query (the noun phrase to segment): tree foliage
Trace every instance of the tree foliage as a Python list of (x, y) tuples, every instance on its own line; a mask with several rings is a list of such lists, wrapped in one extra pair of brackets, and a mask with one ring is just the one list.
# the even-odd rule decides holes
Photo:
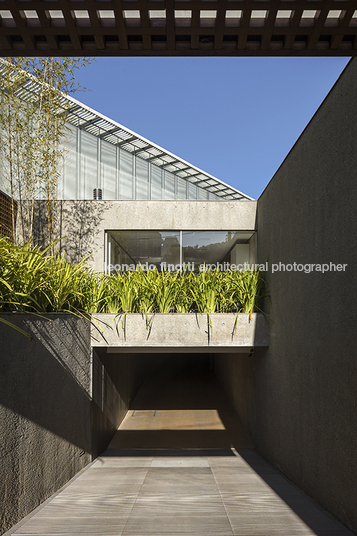
[(46, 203), (48, 244), (54, 242), (54, 207), (57, 194), (57, 187), (65, 156), (66, 127), (69, 110), (69, 102), (64, 96), (79, 90), (81, 86), (75, 81), (76, 70), (92, 61), (85, 58), (18, 58), (0, 59), (0, 122), (1, 138), (0, 153), (2, 177), (2, 186), (19, 204), (18, 214), (22, 240), (31, 244), (33, 240), (33, 232), (35, 199), (43, 199)]

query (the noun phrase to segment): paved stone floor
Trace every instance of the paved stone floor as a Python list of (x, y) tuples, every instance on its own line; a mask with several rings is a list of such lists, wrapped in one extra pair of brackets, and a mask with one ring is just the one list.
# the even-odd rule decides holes
[(250, 440), (240, 425), (237, 416), (213, 375), (203, 375), (199, 368), (193, 373), (190, 364), (190, 374), (182, 368), (174, 370), (170, 367), (157, 372), (144, 383), (126, 417), (106, 451), (41, 506), (6, 534), (53, 536), (83, 535), (88, 536), (144, 536), (148, 535), (225, 536), (347, 536), (353, 534), (309, 498), (251, 448)]
[(7, 534), (26, 535), (103, 535), (110, 536), (169, 535), (206, 536), (210, 535), (229, 536), (233, 535), (248, 536), (347, 536), (353, 534), (300, 491), (254, 451), (250, 449), (233, 449), (135, 450), (119, 450), (111, 449), (86, 468), (21, 524)]

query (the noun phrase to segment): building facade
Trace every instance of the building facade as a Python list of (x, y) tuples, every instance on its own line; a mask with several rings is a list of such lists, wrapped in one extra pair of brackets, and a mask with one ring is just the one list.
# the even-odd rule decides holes
[[(67, 253), (68, 258), (77, 261), (89, 254), (89, 265), (96, 270), (112, 273), (127, 265), (152, 265), (158, 268), (189, 265), (196, 270), (203, 264), (215, 264), (222, 270), (229, 265), (240, 266), (255, 262), (255, 202), (252, 198), (118, 123), (93, 110), (71, 97), (63, 95), (58, 102), (66, 112), (67, 122), (61, 142), (60, 152), (63, 158), (56, 185), (55, 221), (57, 238), (62, 238), (59, 248)], [(35, 238), (44, 242), (48, 207), (43, 192), (39, 186), (36, 196)], [(24, 102), (32, 102), (40, 91), (39, 81), (27, 74), (16, 89), (18, 95)], [(11, 195), (9, 174), (4, 165), (0, 181), (0, 190)], [(5, 68), (5, 62), (0, 59), (0, 71)], [(21, 241), (21, 229), (18, 225), (18, 237)]]

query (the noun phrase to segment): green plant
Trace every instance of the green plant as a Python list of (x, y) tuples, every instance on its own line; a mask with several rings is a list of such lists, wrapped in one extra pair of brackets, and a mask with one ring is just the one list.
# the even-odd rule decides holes
[(156, 279), (155, 284), (155, 301), (158, 312), (163, 313), (174, 312), (173, 306), (175, 299), (177, 291), (176, 286), (176, 281), (178, 276), (178, 272), (170, 273), (172, 272), (158, 272), (155, 270)]
[[(46, 205), (48, 245), (54, 242), (54, 212), (58, 181), (66, 153), (65, 140), (68, 130), (68, 116), (70, 109), (69, 102), (62, 97), (80, 89), (79, 85), (75, 83), (75, 70), (91, 62), (89, 58), (40, 58), (13, 57), (0, 59), (0, 133), (2, 141), (0, 145), (0, 157), (5, 188), (12, 199), (12, 210), (14, 215), (14, 200), (18, 201), (18, 218), (23, 240), (32, 243), (35, 203), (40, 194)], [(15, 228), (15, 217), (13, 216), (12, 227)]]
[(194, 301), (199, 312), (204, 313), (212, 313), (216, 312), (217, 306), (219, 283), (219, 271), (204, 268), (198, 274), (194, 274), (192, 282), (191, 291)]
[(183, 272), (179, 272), (176, 281), (176, 293), (174, 301), (174, 310), (179, 313), (188, 313), (193, 309), (194, 305), (194, 296), (190, 290), (194, 284), (195, 273), (191, 272), (185, 271)]
[(230, 277), (229, 283), (232, 294), (232, 298), (237, 310), (251, 315), (255, 311), (260, 310), (259, 305), (262, 299), (269, 296), (268, 292), (264, 290), (265, 282), (260, 271), (242, 271), (239, 277)]
[(0, 238), (0, 312), (17, 311), (39, 314), (46, 312), (68, 312), (79, 315), (85, 315), (102, 312), (124, 314), (123, 321), (127, 313), (137, 312), (142, 314), (176, 312), (180, 313), (195, 312), (211, 314), (217, 312), (245, 312), (251, 315), (253, 311), (260, 311), (260, 300), (268, 295), (262, 275), (259, 271), (234, 272), (221, 272), (217, 270), (202, 270), (198, 273), (188, 272), (160, 272), (156, 269), (147, 272), (141, 268), (131, 272), (123, 272), (110, 276), (92, 271), (87, 267), (85, 258), (78, 263), (67, 261), (64, 256), (58, 253), (50, 254), (51, 250), (55, 249), (56, 243), (43, 250), (37, 247), (31, 247), (29, 243), (22, 245), (15, 245), (5, 238)]

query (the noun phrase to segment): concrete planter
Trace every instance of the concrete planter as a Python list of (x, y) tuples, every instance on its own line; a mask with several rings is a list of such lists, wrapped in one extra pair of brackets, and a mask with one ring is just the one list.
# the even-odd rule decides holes
[(249, 352), (255, 347), (267, 347), (269, 343), (269, 332), (267, 319), (260, 313), (254, 313), (249, 320), (249, 314), (239, 313), (236, 329), (234, 330), (236, 315), (232, 313), (218, 313), (210, 314), (211, 326), (207, 314), (196, 314), (192, 313), (182, 314), (158, 314), (145, 316), (138, 313), (130, 313), (125, 316), (113, 314), (94, 314), (91, 335), (91, 344), (95, 347), (106, 347), (111, 348), (117, 352), (122, 348), (126, 352), (187, 352), (191, 351), (214, 352)]

